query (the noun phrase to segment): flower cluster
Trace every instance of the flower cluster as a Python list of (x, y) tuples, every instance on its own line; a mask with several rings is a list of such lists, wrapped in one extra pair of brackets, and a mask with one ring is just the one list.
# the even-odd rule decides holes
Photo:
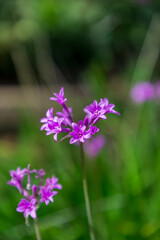
[[(23, 196), (16, 210), (19, 212), (23, 212), (24, 213), (24, 217), (26, 218), (30, 215), (32, 218), (36, 218), (37, 216), (36, 212), (38, 208), (40, 203), (45, 202), (46, 205), (48, 205), (50, 201), (53, 202), (53, 196), (55, 196), (58, 192), (54, 190), (58, 190), (62, 189), (62, 185), (58, 183), (58, 179), (54, 176), (50, 179), (51, 178), (47, 178), (44, 185), (43, 184), (42, 186), (45, 173), (44, 169), (36, 170), (37, 169), (30, 170), (30, 165), (27, 166), (29, 167), (22, 169), (19, 167), (15, 170), (17, 171), (11, 170), (10, 172), (11, 180), (7, 182), (8, 184), (13, 186), (16, 187)], [(34, 184), (31, 183), (31, 175), (33, 175), (34, 174), (35, 179), (39, 178), (39, 183), (38, 185)], [(27, 177), (27, 184), (24, 188), (24, 184), (23, 184), (25, 176)]]
[(41, 131), (44, 130), (46, 131), (46, 135), (54, 134), (54, 140), (57, 141), (57, 137), (58, 133), (64, 133), (68, 134), (63, 138), (62, 137), (61, 141), (68, 137), (70, 137), (70, 144), (82, 142), (82, 143), (91, 138), (94, 134), (98, 132), (100, 130), (94, 125), (101, 119), (107, 119), (106, 114), (109, 113), (119, 114), (118, 112), (114, 110), (115, 105), (113, 104), (109, 104), (109, 102), (107, 98), (102, 99), (101, 98), (99, 103), (95, 100), (94, 99), (93, 103), (83, 109), (86, 114), (84, 120), (80, 120), (77, 124), (73, 120), (72, 108), (68, 107), (67, 108), (66, 102), (67, 100), (64, 95), (64, 89), (63, 86), (60, 90), (59, 94), (54, 92), (54, 96), (49, 99), (57, 102), (61, 105), (63, 109), (62, 112), (57, 112), (55, 117), (54, 115), (53, 117), (53, 108), (48, 109), (46, 113), (46, 117), (41, 119), (40, 122), (44, 124), (41, 127)]
[(160, 82), (158, 82), (155, 84), (153, 84), (149, 82), (141, 82), (137, 84), (131, 89), (130, 95), (132, 100), (137, 103), (141, 103), (155, 99), (160, 99)]

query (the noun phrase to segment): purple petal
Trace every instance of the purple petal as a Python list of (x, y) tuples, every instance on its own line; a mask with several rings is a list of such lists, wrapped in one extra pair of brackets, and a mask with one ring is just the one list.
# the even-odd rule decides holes
[(49, 204), (49, 200), (45, 200), (45, 204), (48, 205)]
[(59, 95), (64, 96), (64, 87), (61, 87), (59, 94)]
[(49, 124), (43, 124), (40, 129), (42, 131), (49, 126), (47, 125)]
[(47, 121), (48, 119), (47, 118), (43, 118), (39, 121), (42, 123), (48, 122)]
[(48, 109), (46, 113), (47, 118), (52, 118), (53, 116), (53, 108), (49, 109)]
[(35, 219), (37, 216), (36, 212), (35, 211), (31, 211), (30, 214), (31, 217)]
[(84, 138), (83, 135), (80, 139), (79, 137), (79, 141), (83, 143), (84, 142)]
[(71, 138), (69, 143), (72, 144), (78, 141), (78, 139)]
[(55, 101), (58, 99), (54, 97), (50, 97), (49, 99)]
[(57, 141), (57, 133), (55, 133), (53, 138), (54, 138), (55, 141)]
[(104, 115), (100, 115), (99, 117), (105, 120), (108, 118)]

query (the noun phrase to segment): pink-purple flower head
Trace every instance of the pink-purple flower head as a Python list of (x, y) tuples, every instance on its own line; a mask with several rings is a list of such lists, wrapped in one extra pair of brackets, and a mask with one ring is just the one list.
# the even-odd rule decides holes
[[(46, 179), (46, 182), (43, 186), (43, 181), (45, 173), (44, 169), (36, 170), (37, 169), (30, 170), (30, 166), (28, 164), (28, 167), (24, 169), (17, 168), (17, 170), (16, 171), (10, 170), (11, 180), (7, 183), (17, 188), (19, 190), (23, 197), (18, 205), (17, 211), (19, 212), (23, 212), (25, 218), (29, 216), (29, 214), (32, 218), (36, 218), (36, 212), (38, 208), (40, 203), (44, 202), (47, 206), (51, 200), (52, 203), (54, 201), (53, 196), (55, 196), (58, 192), (56, 191), (62, 189), (62, 185), (58, 183), (58, 178), (54, 177), (53, 175), (51, 179), (49, 178)], [(35, 178), (39, 178), (39, 183), (38, 185), (32, 184), (32, 181), (31, 176), (33, 176), (34, 173), (34, 175), (33, 179)], [(22, 184), (22, 181), (26, 175), (27, 183), (26, 185)]]
[(95, 99), (93, 102), (93, 103), (88, 106), (87, 105), (84, 109), (84, 112), (86, 112), (91, 122), (96, 123), (100, 118), (105, 120), (106, 119), (108, 118), (105, 115), (105, 111)]
[(78, 142), (85, 142), (85, 139), (87, 139), (91, 138), (91, 134), (90, 131), (86, 131), (86, 126), (84, 125), (73, 123), (72, 125), (73, 131), (68, 134), (71, 135), (70, 144), (72, 144)]
[(131, 98), (134, 102), (139, 103), (141, 103), (152, 100), (154, 99), (156, 95), (155, 93), (155, 89), (152, 83), (146, 82), (141, 82), (137, 84), (131, 89)]
[(63, 118), (58, 118), (57, 116), (53, 117), (53, 108), (49, 109), (48, 109), (46, 114), (46, 118), (42, 118), (41, 121), (43, 123), (44, 123), (41, 127), (41, 131), (44, 130), (46, 131), (46, 135), (54, 134), (54, 138), (56, 142), (57, 141), (57, 137), (58, 133), (62, 131), (62, 129), (61, 125), (64, 120)]
[(52, 190), (55, 189), (61, 190), (62, 189), (62, 185), (58, 183), (58, 178), (57, 178), (54, 176), (53, 175), (51, 179), (49, 178), (46, 179), (46, 183), (45, 186), (50, 189)]
[(37, 213), (36, 212), (38, 208), (37, 209), (36, 203), (37, 205), (37, 200), (33, 198), (32, 200), (22, 199), (21, 200), (16, 210), (19, 212), (23, 212), (24, 213), (24, 217), (26, 218), (30, 215), (32, 218), (36, 218), (37, 217)]
[(109, 113), (113, 113), (119, 115), (120, 115), (120, 113), (114, 110), (115, 105), (113, 104), (109, 104), (109, 102), (107, 98), (102, 99), (101, 97), (100, 102), (99, 104), (104, 111), (105, 109), (105, 114)]
[(99, 103), (98, 103), (95, 99), (91, 105), (85, 107), (83, 111), (87, 114), (85, 115), (84, 120), (80, 120), (77, 124), (73, 120), (72, 108), (68, 107), (65, 103), (66, 99), (67, 100), (64, 96), (64, 88), (62, 87), (59, 93), (60, 94), (54, 93), (55, 97), (49, 98), (61, 104), (63, 108), (61, 112), (57, 112), (57, 116), (53, 116), (53, 108), (47, 110), (46, 117), (41, 119), (42, 124), (41, 130), (45, 130), (46, 131), (46, 135), (54, 134), (54, 140), (57, 141), (57, 137), (58, 133), (64, 133), (68, 134), (59, 141), (61, 141), (65, 139), (66, 138), (70, 137), (70, 144), (82, 142), (82, 143), (89, 139), (100, 130), (94, 125), (101, 119), (103, 119), (103, 120), (107, 119), (106, 114), (110, 113), (119, 114), (118, 112), (114, 110), (115, 105), (113, 104), (109, 104), (109, 102), (107, 98), (101, 99)]
[(44, 186), (40, 188), (39, 192), (40, 196), (41, 194), (40, 203), (45, 202), (46, 205), (50, 204), (49, 203), (49, 201), (53, 202), (54, 200), (53, 201), (53, 196), (57, 194), (59, 192), (55, 191), (51, 191), (51, 189), (45, 186)]
[(22, 180), (26, 173), (26, 169), (22, 169), (19, 167), (15, 170), (17, 171), (11, 170), (10, 173), (11, 179), (12, 180), (8, 181), (8, 184), (13, 186), (15, 187), (21, 192), (23, 191), (22, 182)]
[(50, 100), (56, 101), (60, 104), (63, 105), (67, 100), (68, 99), (64, 97), (64, 87), (61, 87), (60, 92), (59, 90), (59, 95), (58, 93), (54, 93), (54, 96), (56, 97), (50, 97)]
[(43, 123), (44, 123), (41, 128), (41, 130), (42, 130), (48, 127), (48, 122), (51, 121), (52, 121), (53, 117), (53, 108), (49, 108), (51, 109), (48, 109), (46, 113), (46, 117), (41, 119), (40, 122)]
[(104, 119), (104, 120), (108, 118), (105, 115), (105, 114), (110, 113), (118, 114), (118, 115), (120, 114), (113, 109), (116, 106), (113, 104), (109, 104), (109, 102), (107, 98), (105, 98), (100, 100), (100, 103), (99, 103), (95, 100), (94, 99), (93, 103), (88, 106), (87, 105), (84, 109), (84, 112), (86, 112), (88, 117), (93, 124), (94, 124), (100, 119)]

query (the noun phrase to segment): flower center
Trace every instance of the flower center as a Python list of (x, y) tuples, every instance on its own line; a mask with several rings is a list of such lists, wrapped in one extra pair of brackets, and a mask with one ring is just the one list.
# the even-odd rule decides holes
[(95, 115), (98, 115), (99, 113), (99, 111), (97, 109), (95, 112)]
[(83, 135), (80, 131), (78, 135), (80, 137), (82, 137)]

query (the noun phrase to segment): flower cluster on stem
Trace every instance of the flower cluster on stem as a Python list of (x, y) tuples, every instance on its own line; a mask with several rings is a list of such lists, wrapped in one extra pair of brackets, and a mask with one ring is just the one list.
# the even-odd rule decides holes
[(63, 107), (62, 112), (57, 112), (55, 117), (54, 115), (53, 117), (53, 108), (48, 109), (46, 113), (46, 117), (41, 119), (40, 122), (44, 124), (41, 127), (41, 131), (45, 129), (47, 135), (53, 134), (54, 136), (54, 140), (57, 141), (57, 137), (58, 133), (66, 133), (65, 137), (63, 137), (60, 141), (64, 140), (66, 138), (70, 137), (70, 144), (82, 142), (83, 143), (88, 139), (90, 139), (93, 135), (99, 131), (99, 129), (94, 125), (101, 119), (107, 119), (106, 114), (110, 113), (119, 114), (118, 112), (114, 110), (115, 105), (114, 104), (110, 104), (107, 98), (102, 99), (101, 98), (99, 104), (95, 99), (91, 105), (85, 107), (83, 111), (87, 114), (86, 115), (83, 120), (81, 120), (77, 123), (76, 124), (73, 120), (72, 108), (71, 107), (67, 107), (66, 103), (67, 99), (64, 95), (64, 89), (62, 86), (59, 93), (54, 93), (54, 97), (52, 97), (49, 99), (57, 102)]
[[(51, 177), (53, 178), (47, 178), (44, 185), (43, 186), (43, 181), (45, 173), (44, 169), (36, 170), (37, 169), (30, 170), (30, 165), (27, 166), (29, 167), (22, 169), (19, 166), (15, 171), (13, 170), (10, 171), (11, 180), (7, 182), (8, 184), (13, 186), (17, 188), (22, 195), (23, 196), (19, 203), (17, 209), (15, 209), (19, 212), (23, 212), (25, 218), (29, 217), (30, 215), (33, 219), (37, 218), (37, 213), (36, 213), (40, 203), (45, 202), (46, 205), (50, 204), (48, 203), (54, 201), (53, 198), (58, 192), (56, 191), (62, 189), (62, 185), (58, 183), (58, 179), (54, 176)], [(31, 177), (35, 178), (35, 179), (39, 178), (39, 184), (32, 184)], [(27, 183), (24, 187), (24, 184), (23, 184), (25, 176), (27, 177)]]

